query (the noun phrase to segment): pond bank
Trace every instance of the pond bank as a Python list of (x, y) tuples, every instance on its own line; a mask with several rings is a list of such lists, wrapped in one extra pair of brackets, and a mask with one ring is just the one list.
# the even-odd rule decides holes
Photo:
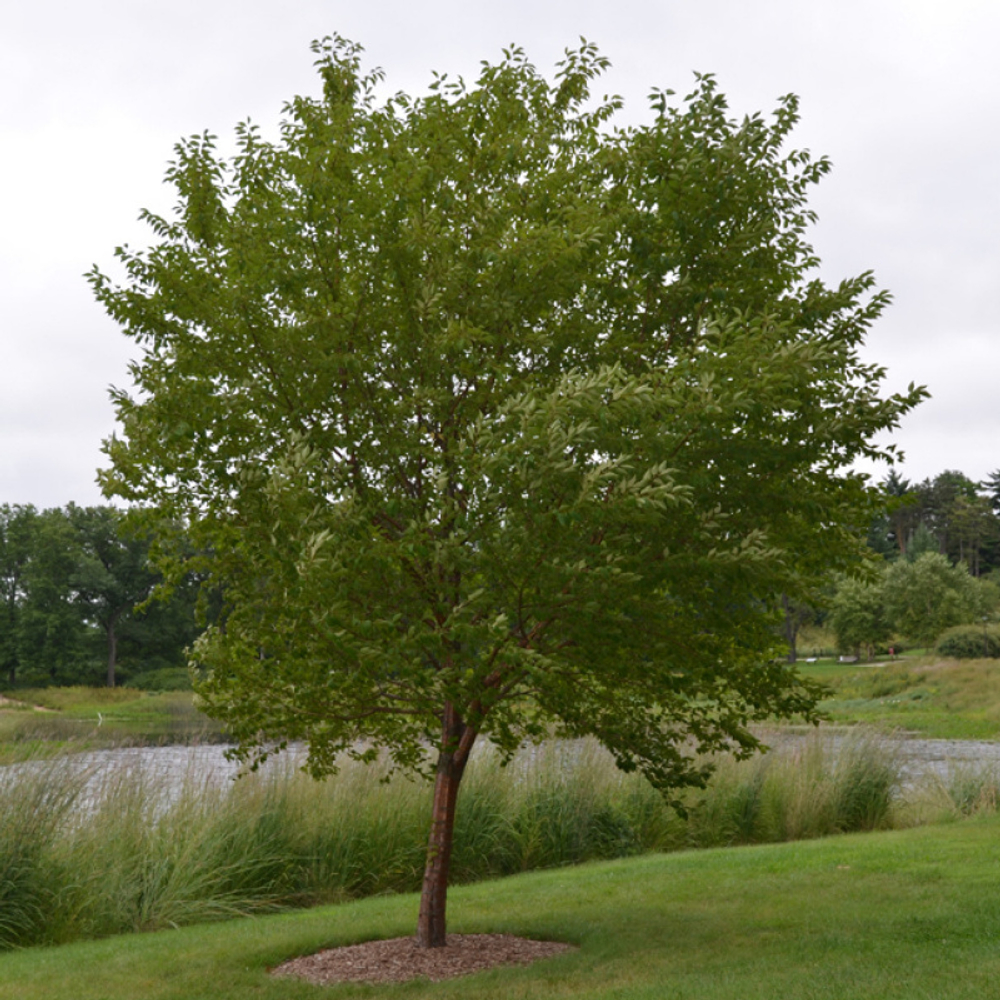
[[(223, 744), (136, 746), (83, 751), (60, 759), (72, 761), (73, 767), (96, 778), (114, 769), (127, 769), (157, 783), (170, 779), (223, 782), (234, 779), (240, 771), (240, 765), (228, 759), (225, 752), (233, 747)], [(903, 733), (886, 735), (881, 739), (902, 761), (903, 776), (909, 783), (929, 774), (944, 778), (957, 767), (982, 767), (1000, 770), (1000, 741), (931, 739)], [(792, 751), (813, 733), (777, 729), (766, 732), (763, 737), (773, 753)], [(293, 746), (267, 763), (263, 769), (279, 768), (283, 770), (297, 767), (305, 757), (305, 746)], [(851, 730), (819, 730), (822, 739), (830, 741), (834, 750), (849, 736)], [(45, 767), (43, 760), (0, 766), (0, 773), (11, 769)]]

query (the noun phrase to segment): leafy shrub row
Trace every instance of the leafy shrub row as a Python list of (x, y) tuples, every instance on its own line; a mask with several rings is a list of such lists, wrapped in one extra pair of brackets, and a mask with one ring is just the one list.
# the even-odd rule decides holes
[(948, 629), (937, 639), (936, 652), (940, 655), (959, 659), (1000, 658), (1000, 629), (996, 626), (983, 627), (971, 625), (963, 625)]
[(125, 686), (139, 690), (159, 692), (164, 691), (184, 691), (191, 690), (192, 686), (190, 671), (185, 667), (164, 667), (157, 669), (144, 671), (133, 676), (126, 682)]

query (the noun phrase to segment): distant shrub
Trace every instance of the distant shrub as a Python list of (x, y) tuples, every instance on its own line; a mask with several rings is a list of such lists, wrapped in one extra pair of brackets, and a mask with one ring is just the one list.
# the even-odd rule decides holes
[(940, 655), (959, 659), (1000, 658), (1000, 628), (993, 626), (984, 630), (981, 626), (969, 625), (960, 625), (947, 630), (937, 639), (936, 652)]
[(157, 692), (191, 690), (191, 678), (188, 669), (184, 667), (167, 667), (139, 673), (129, 679), (125, 686), (140, 690)]

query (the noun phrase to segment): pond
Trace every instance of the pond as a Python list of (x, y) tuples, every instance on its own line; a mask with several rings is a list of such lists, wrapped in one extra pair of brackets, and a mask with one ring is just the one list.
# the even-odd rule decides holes
[[(70, 767), (88, 782), (99, 782), (110, 773), (125, 771), (154, 785), (183, 784), (185, 780), (222, 786), (238, 776), (240, 765), (226, 758), (227, 745), (205, 744), (125, 747), (87, 751), (60, 758), (60, 767)], [(894, 734), (883, 738), (888, 747), (896, 751), (902, 760), (904, 782), (908, 784), (930, 775), (947, 778), (950, 772), (961, 767), (1000, 769), (1000, 743), (987, 741), (930, 739), (904, 734)], [(799, 731), (773, 730), (762, 736), (775, 753), (791, 752), (808, 738), (808, 734)], [(305, 749), (301, 746), (293, 746), (264, 765), (263, 771), (295, 769), (304, 760)], [(45, 761), (31, 761), (0, 768), (9, 775), (25, 769), (41, 769), (52, 765)], [(843, 730), (826, 730), (821, 733), (829, 741), (834, 751), (849, 735)]]

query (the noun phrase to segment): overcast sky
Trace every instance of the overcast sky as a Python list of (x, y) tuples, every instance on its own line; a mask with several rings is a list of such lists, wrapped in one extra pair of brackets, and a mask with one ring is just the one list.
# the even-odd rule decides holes
[(1000, 280), (1000, 58), (1000, 5), (994, 0), (585, 0), (351, 0), (58, 0), (6, 5), (0, 37), (0, 205), (3, 230), (0, 273), (0, 502), (45, 506), (103, 503), (94, 481), (102, 441), (115, 427), (107, 386), (126, 384), (131, 345), (93, 301), (82, 275), (93, 262), (108, 270), (116, 244), (143, 245), (147, 235), (135, 219), (142, 206), (164, 212), (172, 200), (161, 179), (177, 138), (206, 129), (228, 139), (236, 122), (250, 118), (268, 131), (292, 95), (318, 92), (309, 41), (335, 31), (364, 45), (367, 63), (385, 68), (388, 89), (422, 93), (435, 70), (474, 78), (480, 61), (498, 59), (502, 47), (516, 41), (545, 72), (582, 36), (597, 43), (613, 64), (605, 89), (626, 97), (626, 119), (643, 120), (651, 87), (691, 90), (693, 71), (715, 73), (736, 114), (772, 109), (780, 94), (799, 94), (803, 119), (793, 144), (830, 156), (835, 167), (811, 201), (821, 217), (812, 237), (830, 282), (871, 268), (895, 301), (871, 335), (865, 356), (886, 366), (891, 390), (923, 382), (934, 396), (907, 420), (894, 438), (907, 452), (902, 474), (917, 481), (950, 467), (979, 479), (1000, 466), (1000, 325), (997, 302)]

